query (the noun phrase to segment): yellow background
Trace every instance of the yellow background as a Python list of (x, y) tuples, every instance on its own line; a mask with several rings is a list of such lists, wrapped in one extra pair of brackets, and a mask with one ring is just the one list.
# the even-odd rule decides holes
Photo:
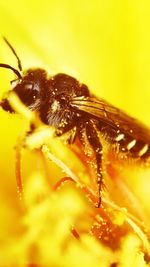
[[(126, 111), (129, 114), (135, 117), (150, 126), (150, 13), (150, 1), (132, 0), (121, 1), (113, 0), (77, 1), (62, 0), (48, 1), (44, 0), (40, 1), (27, 0), (25, 1), (9, 0), (0, 2), (0, 62), (7, 63), (17, 68), (17, 62), (9, 49), (3, 41), (2, 36), (5, 36), (15, 48), (21, 60), (24, 69), (37, 66), (45, 68), (49, 74), (63, 72), (72, 75), (89, 86), (91, 92)], [(13, 231), (17, 231), (17, 224), (6, 224), (6, 222), (12, 221), (19, 217), (20, 211), (17, 210), (18, 200), (16, 193), (14, 168), (15, 160), (15, 155), (14, 148), (18, 136), (26, 127), (25, 122), (17, 115), (11, 116), (4, 111), (0, 110), (0, 201), (0, 234), (2, 239), (6, 239), (12, 235)], [(9, 81), (14, 78), (13, 74), (6, 70), (0, 69), (0, 97), (10, 88)], [(149, 199), (149, 188), (146, 183), (150, 183), (149, 174), (145, 176), (146, 182), (142, 187), (140, 183), (141, 193), (146, 195), (145, 204)]]

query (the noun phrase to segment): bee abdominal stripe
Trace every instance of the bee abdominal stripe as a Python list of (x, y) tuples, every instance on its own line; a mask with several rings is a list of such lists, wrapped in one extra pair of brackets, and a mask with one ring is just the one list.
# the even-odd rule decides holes
[(117, 142), (121, 141), (124, 137), (124, 134), (119, 134), (115, 139), (116, 143)]
[(136, 140), (134, 138), (132, 141), (128, 143), (127, 148), (129, 150), (133, 148), (136, 144)]
[(138, 154), (140, 157), (144, 155), (148, 150), (149, 149), (149, 145), (147, 144), (145, 144), (141, 150), (140, 150)]

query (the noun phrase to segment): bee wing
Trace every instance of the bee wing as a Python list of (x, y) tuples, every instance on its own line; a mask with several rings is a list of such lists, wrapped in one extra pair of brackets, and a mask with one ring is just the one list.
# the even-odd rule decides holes
[(117, 130), (117, 128), (121, 131), (125, 133), (130, 134), (136, 139), (140, 139), (148, 143), (150, 143), (150, 130), (144, 125), (137, 120), (131, 117), (124, 112), (117, 108), (113, 106), (104, 100), (102, 99), (98, 99), (94, 97), (77, 97), (72, 100), (71, 105), (82, 111), (87, 113), (96, 119), (103, 122), (113, 128), (115, 127)]

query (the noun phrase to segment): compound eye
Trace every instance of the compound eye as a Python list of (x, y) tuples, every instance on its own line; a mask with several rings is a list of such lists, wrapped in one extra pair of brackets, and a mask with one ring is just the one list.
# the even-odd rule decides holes
[(33, 92), (33, 84), (31, 83), (26, 83), (24, 86), (24, 88), (27, 92), (28, 90), (31, 91), (32, 90)]
[(35, 88), (34, 90), (34, 84), (30, 83), (26, 83), (24, 86), (25, 95), (29, 97), (34, 100), (35, 99), (36, 99), (39, 93), (38, 92)]

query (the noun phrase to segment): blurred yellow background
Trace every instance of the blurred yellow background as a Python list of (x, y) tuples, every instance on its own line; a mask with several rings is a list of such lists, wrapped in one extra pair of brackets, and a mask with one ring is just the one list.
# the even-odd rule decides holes
[[(120, 1), (114, 0), (97, 0), (93, 1), (77, 0), (54, 0), (45, 0), (41, 1), (25, 0), (20, 1), (16, 0), (12, 1), (9, 0), (0, 2), (0, 23), (1, 27), (0, 50), (0, 62), (7, 63), (17, 68), (16, 59), (4, 42), (2, 37), (5, 36), (10, 42), (16, 50), (21, 60), (24, 69), (31, 67), (43, 67), (51, 74), (62, 72), (72, 75), (89, 86), (91, 93), (103, 98), (150, 126), (150, 18), (150, 1), (130, 0), (124, 0)], [(13, 232), (18, 231), (18, 225), (5, 222), (16, 221), (20, 214), (20, 210), (16, 193), (15, 174), (15, 153), (14, 148), (17, 138), (27, 127), (27, 123), (17, 115), (12, 116), (1, 110), (0, 111), (0, 147), (1, 149), (0, 158), (0, 237), (2, 240), (10, 238)], [(11, 88), (9, 82), (15, 77), (8, 71), (0, 68), (0, 97)], [(145, 177), (150, 186), (150, 171)], [(145, 192), (146, 184), (142, 187), (142, 193)], [(149, 189), (146, 195), (148, 199)]]
[[(150, 6), (149, 1), (110, 1), (112, 0), (103, 1), (97, 0), (92, 3), (85, 1), (41, 1), (30, 1), (4, 1), (0, 4), (1, 36), (5, 35), (16, 49), (20, 57), (25, 68), (38, 65), (43, 66), (47, 69), (49, 73), (65, 72), (73, 75), (88, 85), (91, 91), (113, 103), (144, 121), (150, 123), (149, 116), (149, 84), (150, 40), (149, 30), (150, 22), (149, 16)], [(13, 56), (1, 38), (1, 60), (7, 62), (16, 66), (16, 62)]]

